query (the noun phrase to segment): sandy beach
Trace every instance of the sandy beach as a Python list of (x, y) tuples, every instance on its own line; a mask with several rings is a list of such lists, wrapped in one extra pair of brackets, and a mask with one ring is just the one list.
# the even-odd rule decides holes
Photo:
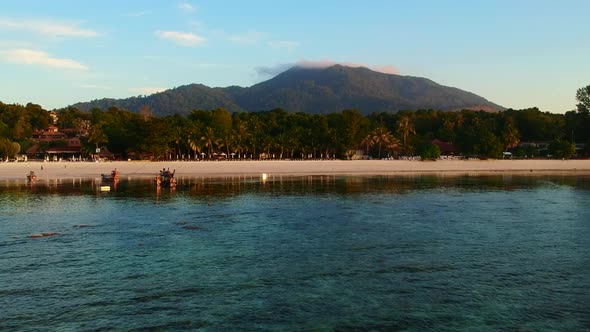
[(36, 162), (38, 161), (0, 163), (0, 180), (13, 180), (24, 179), (29, 171), (35, 171), (39, 180), (48, 179), (91, 178), (100, 178), (100, 173), (108, 173), (115, 168), (119, 171), (122, 178), (148, 178), (157, 175), (159, 170), (166, 168), (176, 171), (176, 176), (205, 177), (218, 177), (261, 174), (280, 175), (396, 175), (430, 173), (451, 174), (482, 174), (497, 173), (538, 174), (551, 174), (590, 175), (590, 160), (449, 160), (427, 161), (395, 160), (358, 160), (354, 161), (334, 160), (314, 161), (217, 161), (195, 162), (147, 162), (143, 161), (91, 162)]

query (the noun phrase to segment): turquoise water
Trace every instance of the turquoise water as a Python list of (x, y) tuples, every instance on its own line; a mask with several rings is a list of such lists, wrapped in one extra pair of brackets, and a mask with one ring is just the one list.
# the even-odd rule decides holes
[[(0, 330), (200, 330), (431, 331), (577, 331), (590, 329), (590, 177), (517, 177), (513, 176), (461, 177), (323, 177), (268, 178), (181, 179), (176, 190), (156, 190), (150, 183), (137, 180), (123, 181), (109, 192), (100, 192), (99, 184), (84, 180), (55, 181), (46, 183), (0, 182)], [(36, 238), (30, 236), (44, 232), (58, 234)]]

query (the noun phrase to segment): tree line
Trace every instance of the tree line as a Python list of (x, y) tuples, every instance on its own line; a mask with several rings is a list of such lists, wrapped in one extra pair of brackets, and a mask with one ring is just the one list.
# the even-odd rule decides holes
[[(510, 109), (495, 113), (465, 110), (457, 112), (430, 110), (403, 111), (396, 113), (375, 113), (365, 116), (358, 110), (350, 110), (329, 114), (290, 113), (282, 109), (258, 112), (243, 112), (231, 113), (223, 109), (191, 111), (187, 116), (177, 115), (153, 117), (147, 107), (137, 114), (115, 107), (82, 112), (72, 107), (57, 110), (59, 129), (74, 129), (68, 133), (87, 132), (81, 137), (84, 155), (91, 155), (97, 147), (106, 147), (120, 159), (140, 157), (154, 159), (215, 159), (222, 155), (228, 158), (267, 158), (284, 159), (331, 158), (348, 159), (359, 149), (374, 159), (402, 155), (420, 155), (425, 158), (436, 158), (441, 152), (431, 142), (436, 139), (454, 144), (461, 155), (494, 158), (502, 157), (502, 151), (510, 151), (520, 157), (538, 157), (542, 154), (568, 159), (576, 154), (575, 143), (585, 143), (586, 149), (578, 152), (585, 156), (590, 155), (590, 85), (577, 91), (577, 109), (561, 114), (542, 112), (536, 108), (516, 110)], [(33, 131), (47, 128), (53, 123), (48, 111), (35, 104), (20, 105), (0, 103), (0, 157), (6, 157), (21, 153), (36, 142), (32, 138)], [(521, 142), (548, 143), (547, 150), (541, 151), (533, 146), (521, 146)], [(46, 143), (40, 150), (48, 148)]]

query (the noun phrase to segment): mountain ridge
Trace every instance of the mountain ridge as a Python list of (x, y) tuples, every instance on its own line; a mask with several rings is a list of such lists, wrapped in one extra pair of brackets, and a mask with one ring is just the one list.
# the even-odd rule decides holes
[(187, 114), (194, 109), (209, 110), (223, 107), (230, 112), (259, 111), (281, 108), (291, 112), (303, 112), (315, 114), (323, 114), (339, 112), (345, 109), (357, 109), (364, 114), (376, 112), (394, 112), (411, 109), (436, 109), (445, 110), (470, 109), (482, 109), (488, 111), (496, 111), (505, 109), (473, 93), (456, 88), (441, 85), (427, 78), (380, 73), (363, 67), (346, 67), (339, 64), (324, 68), (309, 68), (294, 66), (270, 79), (247, 87), (232, 86), (224, 87), (211, 87), (196, 83), (181, 86), (150, 95), (120, 99), (106, 98), (70, 105), (83, 111), (88, 111), (93, 108), (107, 109), (113, 105), (137, 113), (142, 107), (149, 106), (155, 115)]

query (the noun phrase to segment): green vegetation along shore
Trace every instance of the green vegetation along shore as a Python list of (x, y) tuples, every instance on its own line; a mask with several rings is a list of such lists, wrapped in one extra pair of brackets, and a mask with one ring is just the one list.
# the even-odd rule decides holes
[(576, 91), (577, 109), (560, 114), (542, 112), (535, 108), (494, 112), (464, 110), (455, 112), (432, 110), (402, 111), (397, 113), (375, 113), (365, 116), (358, 110), (345, 110), (325, 115), (289, 112), (281, 109), (259, 112), (241, 112), (231, 113), (223, 109), (191, 111), (188, 116), (175, 115), (163, 117), (153, 117), (148, 106), (136, 113), (113, 107), (106, 110), (96, 109), (86, 112), (68, 108), (48, 112), (36, 104), (21, 105), (0, 103), (0, 157), (5, 161), (25, 155), (29, 158), (93, 158), (159, 160), (266, 159), (378, 159), (405, 156), (420, 156), (425, 159), (434, 159), (442, 155), (485, 158), (535, 158), (540, 157), (566, 159), (574, 157), (586, 159), (590, 154), (590, 85)]

